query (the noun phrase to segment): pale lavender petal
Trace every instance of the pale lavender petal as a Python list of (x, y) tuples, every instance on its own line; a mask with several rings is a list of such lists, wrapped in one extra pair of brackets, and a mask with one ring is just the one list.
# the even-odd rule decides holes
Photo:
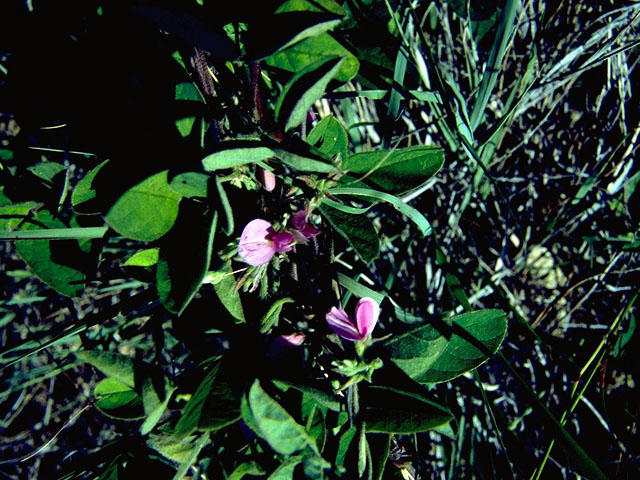
[(277, 337), (277, 341), (284, 345), (291, 347), (298, 346), (305, 342), (306, 337), (304, 333), (295, 333), (287, 335), (281, 335)]
[(379, 314), (379, 306), (376, 301), (369, 297), (363, 297), (358, 303), (355, 310), (355, 314), (359, 333), (362, 339), (369, 338), (377, 322)]
[(271, 235), (270, 238), (273, 242), (276, 251), (281, 253), (291, 251), (295, 242), (295, 240), (292, 234), (288, 232), (282, 232)]
[(261, 167), (258, 167), (258, 174), (259, 180), (265, 189), (266, 191), (270, 192), (275, 189), (276, 183), (276, 177), (274, 173)]
[(362, 338), (356, 327), (345, 311), (333, 306), (329, 313), (326, 314), (326, 320), (333, 331), (343, 338), (349, 340), (354, 341), (361, 340)]
[(251, 265), (261, 265), (267, 263), (277, 251), (273, 241), (267, 238), (273, 230), (270, 224), (266, 220), (258, 219), (254, 219), (245, 226), (241, 235), (238, 248), (238, 252), (243, 261)]
[(290, 231), (290, 232), (293, 238), (296, 243), (306, 243), (308, 240), (303, 233), (297, 230), (294, 229)]

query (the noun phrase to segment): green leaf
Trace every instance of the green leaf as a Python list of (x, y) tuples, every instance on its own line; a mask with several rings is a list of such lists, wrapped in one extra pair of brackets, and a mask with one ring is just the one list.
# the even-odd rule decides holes
[(204, 379), (183, 409), (182, 415), (175, 428), (174, 435), (178, 438), (182, 438), (197, 430), (206, 431), (212, 431), (220, 429), (237, 421), (240, 417), (239, 406), (239, 399), (232, 391), (227, 376), (228, 372), (222, 368), (225, 364), (219, 360), (207, 373)]
[(124, 266), (149, 267), (154, 265), (158, 262), (159, 250), (158, 248), (150, 248), (138, 252), (125, 261)]
[(107, 376), (112, 378), (125, 385), (131, 388), (135, 388), (135, 365), (134, 360), (127, 356), (120, 354), (110, 352), (94, 350), (77, 351), (75, 354), (78, 359), (82, 361), (90, 364)]
[(427, 324), (412, 329), (400, 335), (393, 337), (384, 344), (385, 349), (391, 361), (411, 378), (418, 381), (427, 373), (432, 365), (445, 349), (448, 343), (447, 338), (431, 324)]
[[(65, 296), (74, 296), (84, 289), (85, 283), (85, 274), (80, 269), (84, 267), (82, 260), (84, 256), (77, 242), (70, 240), (59, 241), (35, 240), (18, 240), (16, 244), (16, 251), (27, 264), (35, 275), (56, 291)], [(39, 236), (43, 234), (42, 227), (68, 230), (66, 225), (46, 211), (42, 209), (34, 216), (33, 220), (22, 224), (21, 229), (29, 231), (40, 230), (35, 233)], [(10, 220), (9, 225), (16, 226), (21, 222), (16, 218)], [(12, 206), (0, 207), (0, 212), (6, 211)], [(18, 208), (25, 209), (26, 206)]]
[(88, 227), (66, 228), (54, 228), (46, 229), (37, 227), (30, 230), (22, 230), (10, 232), (0, 232), (0, 240), (73, 240), (103, 238), (108, 229), (107, 227)]
[(193, 465), (197, 460), (200, 453), (204, 446), (208, 443), (209, 439), (209, 433), (200, 436), (196, 441), (193, 449), (187, 457), (181, 464), (173, 478), (173, 480), (183, 480)]
[(247, 462), (244, 462), (237, 466), (231, 474), (227, 478), (227, 480), (241, 480), (247, 475), (255, 476), (262, 475), (266, 473), (263, 468), (259, 466), (256, 462), (251, 461)]
[[(121, 407), (117, 402), (128, 402), (127, 412), (133, 404), (137, 409), (138, 401), (142, 408), (142, 417), (147, 417), (140, 430), (143, 435), (149, 433), (160, 419), (166, 408), (174, 388), (170, 380), (166, 378), (160, 369), (117, 353), (97, 351), (81, 351), (76, 353), (77, 359), (89, 363), (106, 375), (109, 381), (102, 383), (102, 389), (98, 393), (104, 394), (104, 413), (111, 416), (122, 415), (116, 408)], [(135, 394), (136, 398), (124, 389), (128, 389)]]
[(366, 432), (367, 440), (371, 452), (372, 468), (372, 480), (382, 480), (387, 460), (389, 457), (391, 441), (391, 435), (385, 434), (372, 433)]
[(131, 239), (149, 242), (160, 238), (170, 230), (176, 220), (181, 197), (170, 188), (167, 179), (167, 169), (149, 177), (124, 193), (115, 203), (104, 217), (107, 223), (118, 233)]
[[(205, 171), (212, 171), (230, 168), (242, 165), (266, 160), (275, 156), (275, 152), (270, 148), (257, 144), (254, 146), (245, 146), (233, 148), (227, 148), (219, 150), (206, 156), (202, 161), (203, 166)], [(229, 142), (224, 145), (229, 146), (235, 143)], [(240, 142), (235, 142), (237, 145)]]
[(219, 176), (215, 176), (216, 191), (218, 195), (219, 205), (219, 211), (221, 210), (226, 220), (226, 226), (222, 229), (225, 234), (229, 236), (233, 233), (235, 226), (233, 212), (233, 210), (222, 182)]
[[(498, 349), (504, 339), (507, 329), (507, 322), (504, 312), (497, 310), (482, 310), (459, 315), (436, 326), (446, 332), (450, 337), (446, 347), (442, 353), (423, 375), (414, 379), (421, 383), (435, 383), (447, 381), (476, 368), (490, 358)], [(449, 322), (451, 326), (446, 326)]]
[(308, 446), (317, 451), (315, 443), (303, 426), (299, 425), (289, 413), (263, 390), (258, 380), (255, 380), (247, 396), (250, 412), (253, 418), (249, 421), (253, 421), (258, 433), (278, 454), (289, 455), (300, 451)]
[(326, 12), (326, 11), (331, 12), (337, 15), (344, 16), (346, 15), (346, 11), (334, 0), (285, 0), (274, 12), (279, 13), (297, 11)]
[(363, 261), (368, 264), (377, 258), (379, 254), (379, 240), (378, 235), (370, 220), (364, 215), (356, 215), (348, 214), (326, 205), (322, 205), (318, 208), (322, 214), (337, 232), (344, 237)]
[(359, 389), (361, 414), (367, 426), (367, 432), (390, 433), (405, 434), (423, 432), (438, 427), (451, 421), (454, 417), (446, 408), (420, 395), (385, 386), (367, 385), (363, 388)]
[(248, 30), (245, 40), (247, 51), (247, 56), (253, 61), (259, 60), (308, 38), (316, 36), (328, 31), (341, 23), (342, 15), (326, 12), (298, 11), (278, 13), (269, 17), (269, 35), (264, 35), (264, 29), (260, 28)]
[(331, 56), (344, 57), (345, 59), (335, 76), (336, 81), (346, 82), (352, 79), (357, 74), (360, 64), (359, 60), (328, 33), (324, 33), (317, 36), (308, 38), (274, 54), (265, 59), (265, 63), (269, 65), (289, 72), (296, 73), (327, 56)]
[(359, 283), (355, 280), (341, 273), (338, 273), (338, 282), (344, 287), (358, 297), (368, 297), (372, 298), (379, 304), (381, 304), (385, 297), (385, 295), (375, 291)]
[(54, 177), (65, 170), (67, 170), (65, 166), (55, 162), (45, 161), (29, 167), (27, 169), (36, 176), (49, 183), (53, 181)]
[(142, 418), (145, 416), (141, 397), (130, 387), (113, 378), (106, 378), (101, 381), (95, 386), (94, 395), (96, 398), (95, 406), (104, 414), (112, 418), (127, 420), (134, 420)]
[(196, 86), (193, 82), (183, 82), (175, 85), (175, 95), (174, 97), (176, 100), (193, 101), (204, 103), (204, 98)]
[(184, 463), (189, 458), (195, 447), (193, 443), (194, 437), (189, 437), (182, 439), (178, 439), (172, 435), (151, 433), (147, 441), (147, 445), (159, 453), (165, 458), (177, 463)]
[(208, 269), (211, 258), (211, 252), (217, 221), (217, 213), (207, 212), (202, 204), (188, 200), (184, 200), (181, 205), (178, 219), (171, 231), (162, 239), (159, 252), (156, 280), (159, 297), (167, 310), (175, 314), (180, 315), (186, 307), (200, 287)]
[(302, 460), (303, 466), (303, 471), (306, 478), (313, 480), (323, 480), (326, 478), (324, 474), (326, 470), (331, 469), (331, 464), (326, 461), (316, 452), (309, 452), (303, 456)]
[(306, 140), (310, 144), (326, 155), (331, 158), (337, 158), (341, 162), (347, 159), (348, 151), (348, 139), (346, 131), (340, 122), (334, 117), (330, 115), (322, 119), (309, 133)]
[(208, 182), (210, 178), (210, 175), (198, 172), (186, 172), (174, 176), (169, 183), (169, 186), (179, 195), (190, 198), (197, 197), (206, 198), (208, 194)]
[(335, 395), (331, 392), (326, 391), (319, 387), (307, 384), (296, 383), (285, 380), (273, 380), (274, 384), (285, 391), (289, 388), (292, 388), (301, 392), (310, 398), (311, 398), (320, 405), (336, 412), (340, 411), (341, 403), (337, 400)]
[(25, 202), (21, 203), (0, 205), (0, 231), (9, 231), (21, 225), (22, 222), (29, 218), (31, 211), (38, 207), (38, 203), (34, 202)]
[(338, 442), (338, 447), (335, 460), (334, 465), (341, 467), (345, 466), (345, 461), (349, 461), (345, 458), (347, 457), (347, 453), (350, 449), (352, 442), (358, 438), (356, 437), (357, 429), (356, 428), (349, 428), (342, 434)]
[(365, 197), (383, 201), (390, 203), (393, 207), (412, 221), (419, 229), (424, 237), (432, 233), (431, 225), (428, 221), (419, 211), (405, 203), (397, 197), (386, 193), (374, 190), (361, 188), (332, 188), (327, 192), (334, 195), (349, 195)]
[(357, 153), (347, 158), (341, 166), (345, 170), (352, 173), (366, 175), (362, 182), (358, 182), (351, 186), (365, 186), (361, 183), (372, 184), (376, 188), (392, 194), (399, 194), (418, 187), (423, 184), (440, 170), (444, 163), (444, 152), (440, 147), (418, 146), (392, 150), (380, 150)]
[(268, 311), (261, 320), (260, 325), (260, 333), (267, 333), (278, 323), (280, 314), (284, 305), (288, 303), (293, 303), (294, 301), (292, 298), (286, 297), (275, 301)]
[(298, 171), (320, 173), (332, 173), (336, 174), (340, 172), (335, 166), (326, 161), (312, 158), (308, 156), (283, 149), (275, 148), (273, 150), (277, 155), (278, 160), (282, 163)]
[(93, 182), (98, 172), (108, 163), (107, 159), (89, 171), (77, 184), (73, 190), (71, 197), (71, 203), (74, 211), (81, 214), (98, 213), (99, 207), (95, 204), (96, 192), (93, 188)]
[(157, 424), (166, 410), (172, 394), (175, 388), (170, 380), (164, 376), (155, 374), (155, 376), (149, 376), (144, 379), (142, 383), (142, 400), (146, 418), (140, 428), (140, 433), (144, 435), (148, 434)]
[(306, 424), (305, 428), (318, 447), (321, 452), (324, 447), (327, 433), (325, 421), (326, 409), (322, 409), (311, 396), (303, 395), (302, 404), (302, 417)]
[(291, 130), (303, 123), (306, 119), (308, 111), (316, 101), (322, 97), (329, 83), (335, 76), (344, 62), (344, 58), (336, 57), (326, 57), (310, 65), (299, 72), (292, 78), (284, 88), (278, 100), (276, 107), (276, 115), (280, 123), (284, 125), (285, 131)]
[(267, 480), (293, 480), (293, 476), (295, 468), (301, 461), (302, 459), (298, 457), (295, 457), (295, 461), (288, 461), (282, 464), (274, 471), (267, 478)]
[(222, 265), (222, 268), (216, 273), (221, 273), (223, 274), (218, 282), (214, 284), (214, 289), (220, 301), (231, 315), (240, 322), (244, 323), (245, 319), (240, 295), (236, 287), (236, 280), (232, 272), (232, 266), (230, 261)]

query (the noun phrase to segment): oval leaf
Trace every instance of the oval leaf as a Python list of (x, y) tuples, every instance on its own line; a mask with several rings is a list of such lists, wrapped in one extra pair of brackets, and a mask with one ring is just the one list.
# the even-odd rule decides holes
[(86, 174), (77, 184), (73, 190), (71, 197), (71, 203), (73, 208), (77, 213), (86, 214), (94, 213), (95, 214), (99, 213), (101, 207), (94, 201), (97, 195), (93, 187), (94, 180), (99, 171), (109, 162), (105, 160)]
[(261, 320), (260, 325), (260, 333), (267, 333), (278, 323), (280, 314), (284, 305), (288, 303), (292, 303), (295, 301), (289, 297), (285, 297), (274, 302), (273, 304)]
[(307, 142), (329, 157), (338, 159), (341, 162), (347, 158), (348, 138), (345, 130), (341, 123), (334, 117), (330, 115), (322, 119), (309, 133), (306, 140)]
[(379, 254), (379, 240), (378, 235), (371, 221), (364, 215), (355, 215), (346, 213), (326, 205), (322, 205), (318, 208), (322, 214), (338, 233), (345, 238), (348, 243), (352, 246), (360, 258), (367, 264), (371, 263)]
[(346, 82), (352, 79), (358, 72), (360, 63), (359, 60), (328, 33), (324, 33), (301, 41), (268, 57), (265, 61), (268, 65), (293, 73), (299, 72), (308, 66), (322, 59), (323, 57), (332, 56), (344, 57), (345, 61), (335, 75), (336, 80), (342, 82)]
[(420, 395), (384, 386), (368, 385), (359, 391), (361, 412), (367, 427), (367, 432), (390, 433), (405, 434), (423, 432), (443, 425), (453, 420), (453, 415), (444, 407)]
[(96, 398), (95, 406), (104, 414), (112, 418), (127, 420), (136, 420), (144, 417), (144, 411), (141, 397), (130, 387), (112, 378), (106, 378), (99, 382), (94, 389), (94, 395)]
[(450, 340), (442, 353), (424, 374), (414, 380), (422, 383), (436, 383), (450, 380), (476, 368), (489, 359), (498, 349), (504, 339), (507, 329), (507, 322), (504, 312), (497, 310), (483, 310), (461, 314), (451, 319), (451, 326), (444, 327), (451, 333)]
[(135, 386), (135, 367), (134, 360), (127, 356), (110, 352), (93, 350), (95, 351), (85, 350), (87, 351), (80, 351), (75, 354), (78, 359), (90, 364), (107, 376), (112, 378), (133, 389)]
[(160, 246), (156, 278), (158, 293), (161, 301), (170, 312), (180, 315), (200, 287), (208, 269), (211, 257), (211, 252), (217, 221), (217, 213), (205, 212), (202, 204), (189, 200), (185, 200), (180, 207), (180, 214), (177, 221), (171, 231), (163, 238)]
[(208, 431), (216, 430), (235, 422), (240, 417), (239, 406), (239, 399), (232, 391), (228, 381), (225, 377), (224, 371), (221, 371), (222, 363), (218, 361), (209, 371), (184, 408), (182, 415), (175, 428), (174, 435), (178, 438), (182, 438), (197, 430)]
[(418, 381), (428, 372), (430, 367), (442, 353), (448, 344), (447, 338), (440, 333), (436, 328), (429, 324), (420, 326), (393, 338), (385, 343), (385, 349), (391, 361), (402, 370), (411, 378)]
[(296, 127), (303, 123), (306, 119), (308, 111), (316, 101), (322, 97), (329, 83), (336, 75), (344, 61), (344, 57), (327, 57), (310, 65), (295, 75), (285, 87), (278, 100), (276, 108), (276, 115), (286, 131)]
[(206, 198), (208, 193), (208, 183), (210, 175), (198, 172), (187, 172), (176, 175), (172, 178), (169, 184), (172, 189), (178, 194), (188, 198), (197, 197)]
[(243, 323), (245, 319), (241, 299), (239, 292), (236, 288), (236, 280), (232, 272), (233, 271), (231, 262), (224, 263), (219, 271), (215, 272), (218, 276), (219, 280), (214, 283), (214, 289), (220, 301), (227, 310), (239, 323)]
[(105, 217), (106, 222), (117, 232), (123, 236), (137, 240), (149, 242), (160, 238), (170, 230), (178, 216), (178, 208), (181, 197), (169, 187), (167, 180), (167, 169), (146, 179), (130, 189), (121, 196), (111, 208)]
[(255, 145), (257, 146), (246, 146), (234, 148), (226, 148), (213, 153), (205, 157), (202, 161), (205, 171), (212, 171), (234, 167), (250, 163), (266, 160), (275, 156), (274, 151), (267, 147)]
[[(85, 275), (81, 269), (83, 269), (82, 260), (84, 256), (77, 242), (72, 240), (59, 241), (39, 240), (20, 240), (15, 243), (17, 252), (37, 277), (59, 293), (66, 296), (74, 296), (80, 293), (85, 285)], [(70, 230), (66, 225), (46, 211), (42, 209), (33, 217), (33, 221), (21, 223), (21, 230), (31, 231), (42, 230), (43, 225), (49, 229), (61, 229), (60, 233)], [(8, 222), (10, 226), (18, 226), (21, 222), (16, 218)], [(1, 211), (10, 211), (12, 206), (2, 207)]]
[(253, 383), (248, 395), (248, 407), (253, 418), (250, 420), (257, 429), (257, 433), (278, 453), (282, 455), (289, 455), (302, 450), (309, 445), (315, 450), (317, 450), (315, 443), (303, 426), (299, 425), (289, 413), (263, 390), (258, 380)]
[(146, 249), (138, 252), (125, 261), (124, 266), (128, 266), (149, 267), (155, 265), (158, 261), (158, 256), (159, 248), (152, 248), (150, 249)]
[(402, 193), (420, 186), (439, 171), (444, 163), (444, 150), (438, 147), (418, 146), (392, 150), (381, 150), (357, 153), (346, 159), (341, 166), (345, 170), (352, 173), (367, 175), (362, 181), (365, 185), (359, 182), (351, 186), (364, 186), (368, 184), (383, 191), (395, 194)]

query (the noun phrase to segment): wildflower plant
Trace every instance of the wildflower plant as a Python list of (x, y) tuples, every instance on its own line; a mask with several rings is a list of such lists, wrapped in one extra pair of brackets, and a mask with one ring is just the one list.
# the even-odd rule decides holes
[[(111, 280), (128, 280), (131, 292), (122, 292), (108, 314), (76, 318), (66, 331), (81, 332), (103, 322), (120, 331), (133, 326), (154, 340), (144, 347), (119, 345), (120, 335), (86, 337), (66, 358), (86, 368), (93, 365), (102, 379), (93, 387), (93, 413), (126, 423), (128, 434), (119, 434), (111, 458), (94, 462), (98, 478), (117, 478), (122, 471), (157, 460), (177, 478), (198, 467), (212, 478), (241, 478), (244, 474), (276, 479), (311, 478), (384, 478), (391, 445), (401, 436), (434, 431), (451, 432), (456, 419), (437, 387), (475, 370), (498, 351), (508, 330), (505, 312), (494, 309), (472, 310), (465, 294), (455, 287), (455, 274), (448, 277), (449, 294), (460, 305), (432, 313), (394, 282), (399, 270), (382, 267), (385, 258), (400, 253), (407, 238), (437, 247), (428, 213), (412, 206), (411, 200), (426, 192), (445, 162), (445, 148), (388, 138), (376, 146), (362, 139), (363, 120), (337, 107), (340, 100), (361, 95), (353, 85), (383, 85), (390, 121), (400, 115), (400, 102), (425, 98), (443, 108), (452, 106), (423, 90), (399, 91), (398, 82), (409, 62), (405, 33), (395, 25), (399, 16), (370, 6), (354, 12), (356, 2), (272, 1), (258, 7), (228, 5), (218, 17), (212, 2), (96, 7), (90, 17), (104, 28), (126, 19), (130, 40), (144, 40), (153, 53), (139, 66), (133, 53), (126, 63), (145, 86), (129, 98), (100, 100), (100, 106), (114, 117), (103, 119), (100, 112), (59, 108), (60, 125), (73, 125), (68, 138), (85, 131), (85, 113), (105, 130), (92, 136), (94, 153), (77, 161), (73, 171), (63, 156), (41, 159), (19, 141), (1, 149), (3, 183), (0, 192), (0, 226), (30, 270), (54, 292), (73, 298), (91, 298)], [(385, 26), (383, 37), (395, 46), (392, 54), (384, 44), (372, 49), (359, 15), (372, 15)], [(33, 196), (10, 186), (27, 178), (38, 186)], [(23, 119), (18, 108), (15, 116), (29, 128), (41, 128), (50, 118)], [(68, 479), (83, 473), (75, 463), (62, 463)], [(78, 34), (78, 42), (92, 52), (96, 39)], [(441, 117), (468, 123), (457, 111)], [(465, 136), (456, 150), (473, 151)], [(131, 451), (129, 434), (144, 448)], [(404, 2), (378, 2), (402, 10)], [(123, 137), (114, 134), (125, 127), (136, 128)], [(415, 84), (424, 73), (416, 60)], [(127, 123), (115, 131), (111, 119)], [(473, 114), (474, 129), (482, 112)]]

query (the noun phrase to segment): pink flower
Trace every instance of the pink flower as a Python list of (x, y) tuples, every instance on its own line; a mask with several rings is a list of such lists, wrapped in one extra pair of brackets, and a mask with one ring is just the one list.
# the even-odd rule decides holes
[(376, 301), (369, 297), (365, 297), (360, 299), (355, 309), (355, 322), (348, 316), (344, 310), (334, 307), (326, 315), (326, 320), (333, 331), (346, 340), (355, 341), (363, 341), (369, 339), (378, 319), (379, 313), (379, 306)]
[(295, 333), (288, 335), (279, 335), (268, 345), (267, 354), (268, 357), (276, 360), (285, 358), (290, 354), (294, 352), (296, 348), (303, 344), (306, 338), (303, 333)]
[(283, 345), (290, 347), (294, 347), (302, 345), (305, 341), (306, 337), (304, 333), (294, 333), (287, 335), (281, 335), (276, 338), (276, 341)]
[(276, 252), (289, 252), (293, 247), (295, 240), (292, 234), (288, 232), (282, 232), (276, 233), (270, 223), (262, 219), (254, 219), (245, 226), (242, 233), (239, 241), (238, 252), (243, 261), (251, 265), (261, 265), (267, 263), (274, 256)]
[(305, 211), (298, 211), (291, 219), (291, 223), (293, 227), (292, 233), (296, 241), (302, 243), (306, 243), (308, 239), (319, 234), (319, 230), (314, 227), (314, 226), (307, 222), (307, 217)]
[(259, 166), (257, 167), (258, 176), (259, 180), (265, 189), (266, 191), (270, 192), (274, 190), (276, 185), (276, 177), (274, 173)]

